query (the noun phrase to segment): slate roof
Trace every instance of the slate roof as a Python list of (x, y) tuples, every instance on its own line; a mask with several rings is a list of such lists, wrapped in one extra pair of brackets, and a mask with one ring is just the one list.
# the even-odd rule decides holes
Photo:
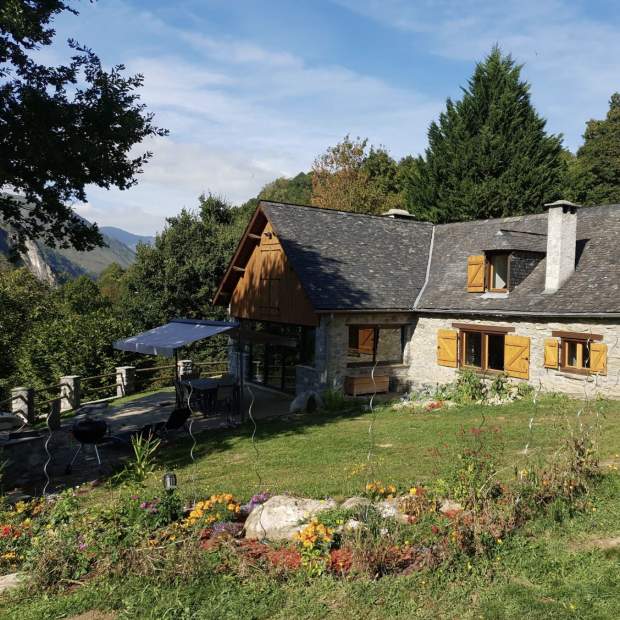
[(411, 220), (359, 214), (319, 208), (262, 201), (260, 206), (274, 228), (289, 260), (315, 310), (411, 310), (425, 281), (431, 235), (433, 226), (429, 223)]
[(545, 251), (545, 245), (533, 233), (547, 233), (547, 213), (519, 217), (436, 225), (429, 279), (415, 310), (446, 311), (468, 311), (480, 313), (562, 315), (595, 315), (620, 313), (620, 205), (579, 208), (577, 212), (577, 262), (575, 272), (557, 292), (543, 295), (545, 278), (546, 260), (542, 259), (528, 277), (505, 297), (486, 298), (483, 294), (466, 292), (467, 256), (480, 254), (489, 249), (498, 241), (500, 230), (521, 231), (509, 233), (508, 245), (516, 240), (528, 239), (532, 247), (509, 248), (536, 251), (536, 246)]

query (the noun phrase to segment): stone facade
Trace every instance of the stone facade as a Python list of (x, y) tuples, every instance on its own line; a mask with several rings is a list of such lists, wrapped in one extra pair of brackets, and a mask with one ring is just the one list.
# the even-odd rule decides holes
[[(436, 357), (437, 333), (438, 329), (452, 329), (453, 322), (490, 325), (515, 328), (515, 335), (530, 337), (530, 372), (529, 383), (546, 391), (556, 391), (581, 396), (600, 394), (611, 397), (620, 397), (620, 323), (602, 320), (592, 321), (583, 321), (510, 318), (506, 320), (500, 320), (483, 317), (422, 315), (418, 319), (409, 344), (409, 352), (408, 377), (413, 384), (439, 384), (451, 382), (456, 378), (458, 370), (438, 365)], [(551, 337), (552, 330), (571, 332), (588, 332), (603, 335), (603, 342), (608, 345), (607, 376), (583, 376), (557, 370), (544, 368), (544, 340)]]
[[(514, 335), (530, 337), (530, 372), (529, 383), (546, 391), (564, 392), (576, 396), (591, 396), (599, 394), (620, 399), (620, 323), (609, 320), (583, 321), (512, 318), (504, 320), (486, 317), (472, 318), (466, 315), (416, 315), (412, 313), (358, 313), (324, 315), (316, 332), (316, 351), (314, 367), (297, 367), (297, 392), (311, 390), (342, 389), (345, 377), (369, 374), (372, 362), (362, 366), (348, 367), (348, 325), (405, 325), (405, 343), (402, 364), (378, 365), (375, 374), (388, 374), (391, 378), (391, 390), (404, 391), (412, 386), (450, 383), (457, 378), (458, 369), (437, 365), (437, 333), (439, 329), (453, 329), (452, 323), (479, 324), (515, 328)], [(603, 342), (608, 345), (607, 376), (584, 376), (543, 367), (544, 343), (554, 330), (570, 332), (589, 332), (603, 336)], [(396, 346), (392, 338), (383, 343), (390, 347)], [(385, 332), (391, 336), (395, 333), (390, 330)]]

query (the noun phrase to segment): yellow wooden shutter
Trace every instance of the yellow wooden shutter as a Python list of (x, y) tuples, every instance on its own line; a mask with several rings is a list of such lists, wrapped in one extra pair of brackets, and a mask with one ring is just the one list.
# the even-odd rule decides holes
[(510, 334), (506, 334), (505, 339), (504, 364), (505, 371), (509, 376), (524, 379), (529, 379), (530, 338), (526, 337), (518, 336)]
[(468, 256), (467, 273), (467, 288), (468, 292), (484, 292), (485, 288), (485, 259), (484, 255)]
[(607, 345), (602, 343), (590, 343), (590, 368), (591, 372), (603, 375), (607, 375)]
[(372, 355), (374, 351), (374, 328), (359, 328), (358, 333), (358, 350), (360, 354), (367, 354)]
[(558, 368), (559, 364), (559, 344), (557, 339), (553, 338), (549, 338), (544, 340), (544, 368)]
[(457, 349), (458, 335), (457, 331), (442, 329), (438, 329), (437, 352), (437, 363), (440, 365), (456, 368), (458, 364)]

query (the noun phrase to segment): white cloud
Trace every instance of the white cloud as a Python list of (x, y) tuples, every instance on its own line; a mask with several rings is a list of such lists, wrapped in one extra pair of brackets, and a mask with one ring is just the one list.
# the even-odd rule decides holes
[(450, 60), (473, 61), (482, 59), (496, 42), (525, 66), (524, 75), (532, 84), (532, 96), (539, 110), (549, 119), (549, 130), (564, 133), (567, 145), (574, 150), (579, 145), (586, 121), (593, 117), (600, 118), (605, 114), (609, 97), (620, 81), (620, 30), (615, 23), (586, 16), (580, 3), (558, 0), (506, 0), (502, 2), (491, 2), (480, 0), (454, 0), (411, 2), (404, 0), (336, 0), (343, 6), (400, 30), (421, 33), (428, 42), (432, 53)]

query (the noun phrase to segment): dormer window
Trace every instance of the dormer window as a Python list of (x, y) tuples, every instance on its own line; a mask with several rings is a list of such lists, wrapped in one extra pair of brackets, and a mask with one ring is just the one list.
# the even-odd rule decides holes
[(494, 252), (483, 255), (469, 256), (467, 270), (467, 288), (468, 292), (508, 292), (510, 285), (510, 252)]
[(493, 292), (506, 292), (509, 287), (509, 253), (495, 253), (487, 256), (487, 290)]

